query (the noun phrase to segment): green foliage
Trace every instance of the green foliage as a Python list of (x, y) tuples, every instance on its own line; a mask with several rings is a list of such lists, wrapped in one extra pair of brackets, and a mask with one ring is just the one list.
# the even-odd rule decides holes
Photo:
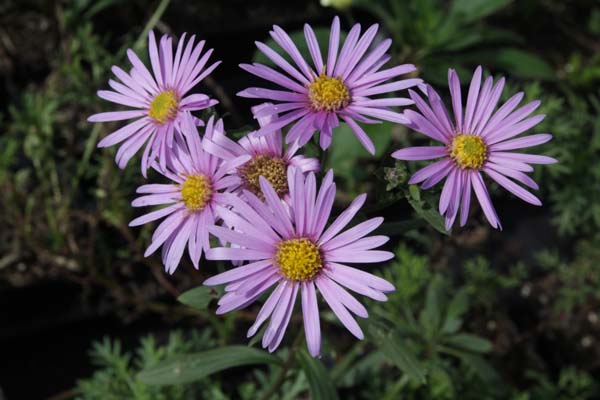
[(178, 301), (182, 303), (198, 310), (202, 310), (206, 309), (209, 304), (213, 299), (218, 298), (220, 294), (220, 290), (218, 289), (205, 286), (200, 286), (185, 292), (178, 297)]
[(138, 376), (139, 380), (147, 384), (154, 385), (172, 385), (183, 384), (193, 382), (220, 371), (234, 367), (256, 364), (275, 363), (281, 362), (278, 358), (274, 357), (263, 351), (244, 346), (229, 346), (198, 353), (190, 353), (174, 358), (168, 359), (158, 364), (142, 370)]
[(309, 355), (306, 351), (303, 350), (298, 352), (298, 361), (309, 383), (311, 396), (313, 400), (334, 400), (339, 399), (332, 381), (322, 363), (318, 360)]
[[(544, 79), (554, 79), (553, 68), (534, 52), (514, 47), (524, 42), (515, 32), (482, 24), (482, 20), (506, 9), (513, 2), (509, 0), (453, 0), (448, 7), (446, 2), (435, 0), (380, 0), (376, 1), (356, 0), (356, 6), (365, 8), (382, 21), (394, 40), (395, 52), (399, 61), (417, 64), (423, 77), (429, 82), (445, 85), (448, 65), (452, 65), (462, 76), (466, 76), (470, 65), (482, 63), (493, 65), (518, 77)], [(493, 51), (483, 50), (487, 47), (493, 47)]]
[(600, 222), (600, 192), (594, 189), (600, 186), (600, 170), (590, 166), (596, 165), (600, 146), (600, 92), (590, 93), (586, 96), (577, 95), (569, 91), (563, 94), (552, 94), (545, 91), (539, 83), (530, 83), (523, 88), (529, 101), (539, 99), (542, 103), (538, 111), (547, 117), (536, 127), (536, 131), (553, 133), (554, 139), (543, 147), (545, 153), (558, 159), (560, 163), (549, 167), (537, 173), (537, 179), (549, 199), (554, 216), (553, 220), (562, 234), (581, 234), (597, 232)]
[(506, 274), (502, 273), (495, 268), (492, 268), (486, 258), (480, 256), (465, 262), (464, 266), (465, 282), (466, 280), (465, 288), (477, 304), (486, 308), (491, 311), (497, 304), (498, 299), (498, 290), (508, 290), (518, 288), (528, 276), (527, 267), (522, 264), (518, 264), (511, 268)]
[(213, 347), (215, 343), (208, 330), (200, 334), (196, 333), (186, 336), (179, 332), (170, 333), (166, 345), (159, 345), (154, 337), (148, 336), (141, 339), (139, 347), (133, 352), (124, 352), (121, 344), (118, 340), (112, 341), (107, 338), (94, 344), (90, 354), (91, 359), (97, 369), (91, 377), (79, 381), (77, 385), (78, 398), (85, 400), (118, 400), (122, 399), (143, 400), (185, 400), (197, 398), (201, 393), (210, 394), (211, 390), (203, 389), (201, 385), (191, 386), (151, 386), (136, 378), (138, 371), (154, 367), (164, 360), (185, 353)]
[(426, 256), (417, 255), (403, 244), (398, 247), (395, 253), (394, 261), (382, 272), (384, 278), (389, 281), (394, 283), (396, 287), (396, 291), (389, 294), (390, 302), (381, 305), (391, 312), (397, 304), (407, 304), (414, 305), (417, 300), (416, 297), (422, 293), (431, 277), (428, 260)]
[(377, 153), (373, 156), (369, 154), (358, 140), (352, 130), (346, 124), (342, 124), (336, 129), (336, 133), (333, 138), (331, 148), (328, 152), (327, 161), (325, 166), (326, 170), (332, 167), (336, 173), (336, 177), (342, 177), (348, 185), (347, 190), (351, 193), (356, 193), (358, 185), (363, 181), (368, 180), (374, 174), (374, 168), (366, 169), (361, 161), (376, 158), (382, 158), (391, 142), (391, 134), (394, 129), (398, 129), (392, 123), (384, 122), (380, 124), (365, 125), (366, 132), (373, 141)]
[(574, 249), (574, 257), (567, 260), (557, 252), (546, 250), (538, 253), (537, 258), (540, 265), (552, 279), (552, 287), (544, 289), (549, 293), (553, 293), (551, 304), (557, 316), (563, 314), (569, 315), (578, 309), (585, 308), (588, 303), (596, 304), (600, 303), (600, 293), (598, 289), (600, 285), (600, 271), (598, 267), (600, 260), (600, 238), (596, 236), (590, 240), (584, 240), (577, 243)]
[(462, 331), (463, 318), (469, 308), (469, 299), (464, 288), (458, 291), (448, 300), (448, 281), (440, 275), (435, 275), (430, 281), (420, 307), (417, 307), (418, 315), (414, 315), (414, 311), (404, 304), (395, 312), (388, 306), (385, 312), (379, 313), (380, 317), (372, 319), (370, 332), (376, 345), (383, 354), (414, 381), (424, 383), (431, 373), (439, 378), (440, 374), (450, 375), (453, 371), (447, 367), (452, 357), (463, 363), (465, 368), (470, 368), (484, 381), (492, 383), (498, 380), (493, 368), (480, 356), (491, 351), (492, 345), (488, 340)]
[(437, 203), (438, 194), (428, 191), (421, 191), (417, 185), (407, 185), (408, 179), (408, 174), (405, 162), (396, 161), (394, 167), (384, 167), (382, 177), (386, 184), (386, 193), (380, 196), (382, 204), (393, 203), (401, 199), (405, 199), (415, 212), (417, 217), (412, 225), (409, 221), (403, 221), (385, 224), (384, 233), (391, 235), (397, 234), (419, 225), (421, 222), (425, 222), (432, 226), (436, 231), (445, 235), (450, 235), (450, 231), (446, 231), (444, 217), (439, 214)]
[(520, 393), (513, 396), (514, 400), (543, 400), (547, 399), (568, 400), (579, 400), (590, 399), (597, 395), (599, 390), (599, 383), (589, 373), (578, 370), (573, 367), (566, 367), (561, 370), (557, 381), (553, 382), (545, 375), (531, 371), (528, 372), (528, 377), (536, 382), (534, 387), (527, 393)]

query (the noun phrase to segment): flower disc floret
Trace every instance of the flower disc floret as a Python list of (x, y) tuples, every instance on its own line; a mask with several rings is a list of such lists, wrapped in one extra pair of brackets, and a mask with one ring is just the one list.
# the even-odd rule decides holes
[(177, 114), (179, 102), (176, 93), (172, 90), (164, 91), (155, 96), (150, 105), (149, 116), (159, 123), (162, 124), (175, 118)]
[(181, 186), (181, 198), (188, 210), (193, 212), (202, 211), (210, 201), (212, 193), (212, 188), (209, 180), (207, 176), (200, 174), (196, 174), (194, 175), (189, 175)]
[(306, 238), (298, 238), (283, 241), (278, 243), (274, 261), (279, 268), (280, 273), (292, 281), (306, 281), (314, 278), (323, 267), (321, 256), (318, 247), (310, 240)]
[(480, 169), (483, 165), (487, 157), (487, 147), (480, 136), (468, 135), (461, 134), (454, 137), (450, 145), (450, 156), (460, 168), (464, 169), (468, 168), (475, 169)]
[(265, 177), (274, 189), (278, 196), (283, 197), (288, 191), (287, 172), (287, 164), (282, 158), (265, 155), (259, 155), (254, 157), (239, 169), (239, 173), (247, 189), (258, 196), (259, 198), (264, 199), (260, 186), (259, 178), (261, 176)]
[(309, 97), (312, 108), (316, 111), (338, 111), (344, 108), (350, 103), (351, 97), (349, 89), (341, 79), (321, 74), (313, 82), (309, 84)]

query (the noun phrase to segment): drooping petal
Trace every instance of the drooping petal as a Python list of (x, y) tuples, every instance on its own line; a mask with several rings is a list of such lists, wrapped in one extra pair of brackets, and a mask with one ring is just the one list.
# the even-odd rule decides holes
[(324, 282), (326, 278), (317, 278), (315, 282), (319, 290), (334, 313), (346, 328), (356, 337), (361, 340), (364, 338), (363, 333), (356, 321), (351, 315), (342, 303)]
[(314, 282), (308, 281), (301, 284), (301, 295), (304, 326), (306, 340), (310, 355), (316, 357), (321, 353), (321, 336), (319, 312)]

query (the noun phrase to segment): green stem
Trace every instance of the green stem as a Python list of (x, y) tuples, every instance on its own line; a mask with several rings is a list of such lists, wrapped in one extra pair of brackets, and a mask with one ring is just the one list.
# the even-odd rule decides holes
[(144, 43), (147, 39), (149, 31), (154, 28), (164, 13), (166, 9), (170, 2), (170, 0), (161, 0), (150, 19), (148, 21), (140, 35), (138, 37), (133, 47), (137, 51), (143, 47)]
[(271, 385), (260, 399), (261, 400), (267, 400), (271, 399), (283, 383), (288, 372), (292, 365), (295, 358), (295, 354), (297, 350), (301, 340), (303, 332), (300, 331), (293, 343), (291, 347), (287, 358), (281, 368), (272, 385)]

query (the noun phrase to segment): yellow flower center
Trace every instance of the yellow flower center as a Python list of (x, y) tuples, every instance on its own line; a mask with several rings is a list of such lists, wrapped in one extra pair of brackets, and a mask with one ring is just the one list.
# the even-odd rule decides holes
[(240, 168), (238, 171), (244, 183), (246, 188), (263, 200), (265, 199), (260, 187), (259, 177), (262, 176), (267, 179), (279, 197), (284, 196), (288, 191), (287, 172), (286, 163), (282, 158), (263, 155), (259, 155), (254, 157)]
[(277, 246), (277, 251), (274, 260), (275, 265), (279, 267), (279, 272), (292, 281), (304, 281), (312, 279), (323, 267), (320, 253), (318, 248), (311, 240), (304, 238), (299, 238), (282, 241)]
[(309, 85), (309, 98), (313, 109), (317, 111), (337, 111), (347, 106), (350, 102), (351, 98), (350, 91), (341, 79), (328, 76), (322, 73)]
[(460, 135), (455, 136), (450, 145), (450, 156), (460, 168), (464, 169), (469, 168), (476, 169), (480, 169), (483, 165), (487, 157), (487, 148), (481, 137), (472, 135), (458, 134)]
[(186, 179), (181, 186), (181, 194), (182, 200), (188, 209), (193, 212), (202, 211), (211, 199), (212, 189), (210, 182), (207, 176), (200, 174), (186, 176)]
[(175, 118), (178, 110), (178, 99), (176, 93), (172, 90), (159, 93), (154, 99), (150, 105), (149, 116), (161, 124), (166, 122)]

